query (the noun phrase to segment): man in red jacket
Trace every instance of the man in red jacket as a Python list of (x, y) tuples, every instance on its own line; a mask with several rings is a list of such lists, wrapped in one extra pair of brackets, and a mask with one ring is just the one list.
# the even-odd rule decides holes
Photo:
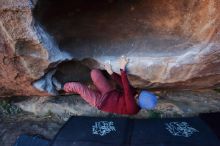
[[(120, 91), (114, 88), (98, 69), (93, 69), (91, 72), (91, 78), (93, 82), (97, 89), (98, 90), (95, 90), (91, 89), (84, 85), (78, 82), (69, 82), (64, 84), (63, 89), (65, 92), (70, 93), (76, 93), (80, 95), (83, 99), (91, 105), (103, 111), (120, 114), (128, 114), (130, 115), (138, 113), (141, 107), (148, 109), (151, 109), (155, 107), (156, 103), (156, 97), (152, 94), (145, 91), (142, 91), (142, 96), (139, 95), (139, 98), (142, 99), (141, 103), (137, 104), (135, 97), (137, 94), (136, 90), (130, 85), (127, 77), (126, 70), (125, 70), (128, 63), (128, 59), (124, 57), (123, 56), (120, 60), (120, 68), (121, 76), (113, 72), (110, 64), (105, 64), (104, 66), (106, 70), (111, 76), (111, 78), (117, 82), (121, 87), (124, 91)], [(153, 101), (152, 99), (153, 96)]]

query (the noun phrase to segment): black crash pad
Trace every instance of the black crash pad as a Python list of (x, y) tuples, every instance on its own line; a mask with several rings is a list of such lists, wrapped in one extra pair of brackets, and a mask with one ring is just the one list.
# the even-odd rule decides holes
[(220, 112), (215, 112), (217, 113), (203, 113), (199, 115), (200, 118), (204, 121), (205, 121), (206, 124), (209, 125), (209, 126), (212, 130), (217, 136), (220, 140)]
[(84, 117), (71, 117), (56, 136), (53, 141), (51, 146), (189, 146), (220, 146), (220, 143), (217, 137), (201, 119), (197, 117), (193, 118), (179, 118), (157, 119), (140, 119), (118, 118), (106, 118)]
[[(121, 146), (121, 145), (126, 143), (127, 142), (126, 137), (128, 137), (128, 130), (127, 128), (129, 124), (129, 120), (125, 118), (108, 118), (76, 117), (71, 117), (68, 121), (63, 127), (55, 138), (52, 144), (52, 146), (101, 146)], [(103, 129), (98, 129), (98, 127), (100, 127)], [(105, 129), (105, 126), (109, 128)]]
[(14, 145), (15, 146), (49, 146), (50, 142), (49, 140), (44, 139), (39, 136), (35, 136), (25, 135), (26, 134), (19, 136), (16, 141)]

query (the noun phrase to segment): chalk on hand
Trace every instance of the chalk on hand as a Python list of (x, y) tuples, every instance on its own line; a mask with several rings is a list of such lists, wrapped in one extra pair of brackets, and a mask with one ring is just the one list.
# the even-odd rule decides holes
[(111, 64), (111, 61), (109, 60), (104, 62), (106, 63), (104, 64)]

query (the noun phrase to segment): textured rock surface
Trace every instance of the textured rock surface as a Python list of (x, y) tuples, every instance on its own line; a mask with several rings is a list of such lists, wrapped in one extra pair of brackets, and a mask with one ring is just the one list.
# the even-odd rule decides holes
[[(151, 117), (151, 113), (157, 112), (160, 116), (158, 117), (170, 117), (181, 116), (185, 117), (198, 115), (200, 113), (216, 112), (220, 110), (220, 93), (213, 91), (207, 90), (209, 91), (202, 91), (198, 92), (192, 91), (174, 91), (176, 92), (170, 91), (162, 92), (158, 93), (160, 99), (156, 109), (152, 111), (142, 110), (136, 115), (130, 117), (141, 118), (147, 118)], [(46, 97), (36, 97), (30, 98), (26, 100), (15, 102), (15, 104), (23, 110), (29, 112), (33, 113), (40, 116), (45, 115), (49, 112), (54, 114), (58, 116), (62, 120), (67, 120), (71, 115), (86, 116), (122, 116), (120, 115), (112, 114), (100, 111), (86, 103), (80, 96), (72, 95), (70, 96)]]
[[(52, 84), (50, 83), (50, 79), (57, 70), (50, 70), (48, 74), (35, 85), (41, 90), (41, 92), (32, 87), (32, 83), (43, 76), (54, 64), (51, 63), (66, 59), (75, 58), (81, 59), (86, 58), (92, 58), (98, 63), (91, 65), (90, 63), (88, 67), (100, 67), (99, 64), (111, 59), (114, 71), (118, 71), (118, 57), (122, 55), (128, 56), (131, 61), (128, 67), (131, 83), (137, 87), (166, 88), (181, 88), (185, 89), (200, 88), (209, 88), (219, 85), (220, 81), (220, 29), (219, 25), (220, 21), (220, 2), (217, 0), (183, 0), (177, 1), (175, 0), (139, 1), (93, 0), (94, 1), (82, 0), (69, 1), (47, 0), (34, 1), (24, 0), (0, 0), (0, 90), (0, 96), (21, 95), (47, 95), (43, 90), (53, 92)], [(32, 11), (36, 4), (33, 15)], [(50, 37), (54, 36), (55, 41)]]
[(35, 33), (31, 24), (33, 19), (32, 17), (31, 6), (28, 0), (16, 0), (0, 0), (0, 61), (0, 92), (0, 96), (25, 95), (42, 94), (31, 86), (31, 82), (36, 79), (43, 75), (43, 71), (48, 65), (47, 55), (47, 51), (43, 48), (38, 39), (36, 33)]
[(53, 57), (49, 56), (47, 52), (50, 52), (52, 56), (54, 52), (59, 54), (57, 48), (52, 48), (55, 50), (51, 51), (50, 45), (45, 45), (43, 41), (52, 41), (42, 28), (34, 22), (32, 14), (32, 9), (35, 5), (28, 0), (0, 0), (0, 64), (0, 96), (23, 95), (47, 95), (47, 93), (41, 92), (32, 87), (32, 82), (37, 79), (44, 75), (44, 71), (52, 61), (55, 61)]

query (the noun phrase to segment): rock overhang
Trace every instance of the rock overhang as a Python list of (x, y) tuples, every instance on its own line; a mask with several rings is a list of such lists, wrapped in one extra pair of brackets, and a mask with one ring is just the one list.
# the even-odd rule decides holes
[[(100, 64), (108, 60), (112, 61), (114, 71), (118, 71), (118, 57), (122, 55), (128, 56), (131, 61), (128, 67), (131, 82), (134, 86), (142, 88), (148, 87), (155, 88), (170, 88), (177, 87), (185, 89), (202, 88), (208, 88), (216, 86), (220, 82), (219, 75), (219, 16), (218, 12), (219, 8), (219, 1), (176, 1), (172, 0), (168, 1), (163, 0), (153, 1), (145, 1), (137, 0), (133, 1), (121, 0), (106, 0), (102, 1), (96, 0), (91, 1), (85, 0), (65, 1), (50, 0), (24, 1), (9, 1), (7, 2), (1, 1), (4, 5), (0, 8), (9, 11), (16, 9), (23, 12), (25, 10), (29, 11), (19, 15), (13, 14), (9, 15), (23, 18), (19, 22), (22, 29), (18, 32), (10, 26), (6, 26), (7, 22), (4, 15), (2, 15), (3, 26), (11, 37), (15, 45), (16, 55), (20, 57), (26, 70), (26, 76), (30, 76), (28, 83), (40, 78), (45, 81), (45, 77), (50, 71), (56, 73), (56, 65), (66, 59), (75, 59), (82, 60), (86, 58), (91, 62), (96, 62), (88, 66), (91, 68), (96, 67), (101, 68)], [(28, 16), (26, 19), (21, 16)]]

